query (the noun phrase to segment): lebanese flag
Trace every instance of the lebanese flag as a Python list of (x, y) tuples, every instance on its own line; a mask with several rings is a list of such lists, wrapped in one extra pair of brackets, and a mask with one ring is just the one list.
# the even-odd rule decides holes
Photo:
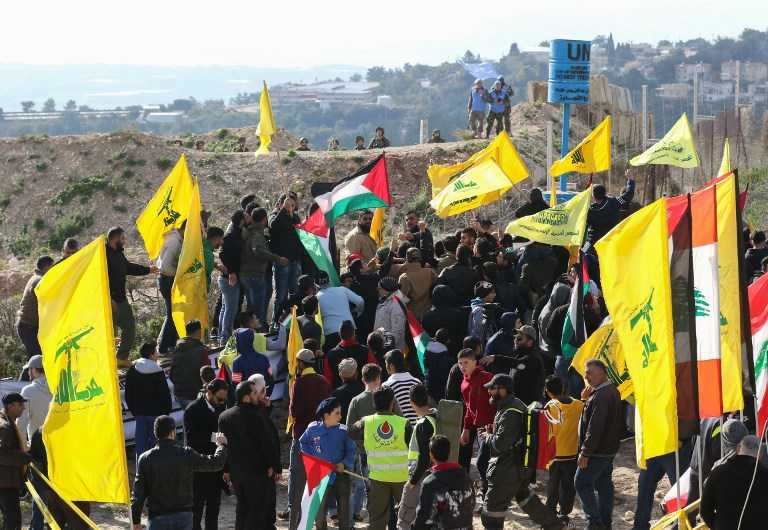
[(335, 467), (332, 463), (305, 453), (301, 453), (306, 476), (306, 483), (301, 502), (301, 519), (298, 526), (298, 530), (312, 530), (321, 504)]
[(758, 427), (757, 434), (762, 433), (768, 419), (768, 360), (768, 274), (765, 274), (749, 286), (748, 291), (754, 364), (756, 409)]
[(349, 176), (335, 183), (312, 183), (311, 192), (315, 201), (319, 206), (302, 225), (302, 229), (321, 237), (328, 237), (329, 229), (334, 226), (337, 218), (350, 212), (381, 207), (389, 207), (391, 200), (386, 162), (383, 154), (378, 157)]
[(723, 414), (722, 398), (720, 336), (720, 316), (716, 190), (714, 185), (691, 194), (692, 248), (694, 287), (693, 292), (696, 338), (696, 349), (699, 413), (700, 418), (717, 417)]

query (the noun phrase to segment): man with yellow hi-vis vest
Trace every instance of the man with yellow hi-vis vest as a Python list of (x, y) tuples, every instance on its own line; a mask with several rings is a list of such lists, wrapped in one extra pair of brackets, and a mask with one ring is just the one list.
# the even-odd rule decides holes
[(421, 383), (411, 388), (409, 397), (412, 406), (418, 418), (409, 443), (408, 462), (409, 478), (404, 487), (399, 507), (397, 524), (398, 530), (410, 530), (415, 520), (421, 492), (422, 481), (428, 474), (431, 463), (429, 453), (429, 444), (431, 439), (438, 434), (437, 411), (430, 406), (427, 388)]
[(485, 443), (490, 446), (491, 456), (487, 473), (488, 486), (484, 508), (481, 514), (481, 522), (486, 530), (501, 530), (504, 525), (505, 516), (510, 503), (514, 497), (520, 507), (531, 519), (545, 530), (562, 530), (565, 526), (558, 518), (555, 511), (545, 506), (536, 495), (528, 490), (529, 476), (525, 471), (526, 445), (526, 419), (528, 412), (524, 403), (513, 394), (513, 378), (506, 374), (496, 374), (485, 386), (488, 390), (491, 402), (497, 409), (494, 419), (492, 432), (486, 433)]
[(370, 490), (368, 496), (369, 530), (385, 530), (390, 519), (390, 512), (400, 500), (405, 483), (409, 479), (408, 468), (408, 448), (412, 432), (412, 428), (406, 419), (393, 413), (394, 392), (389, 387), (382, 387), (373, 394), (376, 413), (365, 417), (347, 428), (351, 438), (362, 438), (369, 468)]

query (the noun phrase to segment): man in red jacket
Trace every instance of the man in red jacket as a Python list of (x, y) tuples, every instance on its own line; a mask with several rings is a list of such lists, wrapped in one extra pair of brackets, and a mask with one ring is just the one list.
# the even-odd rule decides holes
[[(464, 379), (461, 384), (461, 392), (465, 407), (465, 413), (462, 432), (460, 440), (461, 445), (472, 445), (479, 431), (484, 431), (488, 426), (493, 424), (495, 409), (490, 403), (488, 390), (483, 386), (493, 378), (492, 374), (486, 371), (478, 364), (475, 353), (472, 349), (466, 348), (459, 351), (458, 356), (458, 363)], [(484, 494), (486, 487), (486, 473), (490, 455), (485, 443), (481, 441), (477, 462), (477, 468), (482, 481)]]
[(297, 376), (291, 394), (289, 408), (289, 416), (293, 419), (292, 434), (292, 441), (289, 466), (288, 501), (287, 510), (278, 514), (279, 519), (291, 518), (289, 528), (294, 529), (298, 526), (300, 513), (299, 509), (291, 510), (292, 506), (299, 507), (306, 479), (301, 454), (299, 439), (306, 429), (309, 423), (315, 420), (316, 411), (319, 403), (330, 396), (332, 391), (330, 383), (321, 375), (315, 372), (315, 355), (311, 350), (303, 349), (297, 353)]

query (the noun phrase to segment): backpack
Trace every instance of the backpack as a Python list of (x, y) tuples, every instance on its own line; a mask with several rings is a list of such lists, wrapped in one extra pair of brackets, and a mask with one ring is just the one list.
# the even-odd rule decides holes
[[(522, 476), (528, 479), (530, 483), (535, 483), (538, 457), (538, 450), (541, 432), (540, 427), (540, 422), (541, 404), (534, 402), (523, 412), (511, 407), (508, 409), (520, 414), (522, 422), (522, 437), (515, 443), (514, 448), (517, 452), (521, 466)], [(543, 435), (546, 439), (548, 433), (544, 431)]]
[(451, 449), (450, 456), (448, 461), (454, 463), (458, 462), (459, 446), (459, 440), (462, 428), (464, 412), (463, 402), (443, 399), (438, 402), (438, 412), (436, 417), (437, 431), (435, 434), (440, 434), (446, 436), (449, 440), (451, 444)]

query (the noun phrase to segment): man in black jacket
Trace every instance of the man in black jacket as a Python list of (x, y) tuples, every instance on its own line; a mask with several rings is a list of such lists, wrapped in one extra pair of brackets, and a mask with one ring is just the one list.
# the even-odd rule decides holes
[(594, 185), (592, 189), (593, 201), (588, 212), (587, 221), (587, 241), (593, 245), (609, 231), (620, 222), (622, 215), (622, 210), (627, 208), (634, 196), (635, 186), (635, 182), (633, 178), (628, 177), (625, 188), (618, 197), (611, 197), (607, 195), (605, 186), (600, 184)]
[(463, 528), (472, 528), (473, 516), (475, 501), (472, 482), (463, 467), (457, 463), (448, 462), (450, 455), (450, 441), (445, 436), (436, 435), (429, 442), (429, 456), (432, 463), (431, 472), (424, 478), (414, 524), (412, 530), (429, 530)]
[[(189, 405), (184, 415), (184, 427), (186, 439), (189, 446), (202, 454), (214, 454), (216, 447), (212, 440), (212, 435), (218, 431), (218, 419), (224, 408), (228, 394), (228, 386), (226, 382), (220, 379), (214, 379), (206, 385), (204, 396), (198, 398)], [(220, 471), (195, 473), (193, 487), (194, 495), (193, 530), (201, 530), (202, 517), (205, 510), (205, 530), (217, 530), (222, 486), (222, 475)]]
[(219, 429), (226, 435), (229, 442), (230, 454), (228, 466), (233, 487), (237, 500), (235, 530), (245, 530), (271, 528), (274, 524), (276, 496), (275, 484), (282, 472), (279, 441), (274, 426), (264, 413), (263, 405), (266, 401), (265, 388), (258, 388), (255, 382), (243, 381), (236, 388), (237, 404), (219, 415)]
[(107, 233), (106, 253), (108, 277), (112, 306), (114, 326), (121, 330), (120, 343), (117, 351), (118, 365), (125, 367), (129, 366), (128, 357), (135, 341), (135, 320), (131, 306), (127, 299), (126, 292), (126, 279), (127, 275), (136, 276), (142, 276), (152, 273), (158, 273), (159, 269), (153, 266), (149, 267), (132, 263), (125, 257), (124, 248), (126, 241), (125, 230), (120, 227), (111, 227)]
[(277, 322), (284, 309), (289, 293), (296, 292), (298, 279), (301, 272), (301, 262), (304, 249), (293, 226), (300, 224), (301, 220), (296, 212), (296, 193), (283, 197), (278, 201), (277, 210), (270, 219), (270, 246), (272, 253), (287, 258), (289, 262), (286, 266), (275, 262), (274, 269), (275, 287), (276, 291), (274, 303), (273, 324)]
[(172, 357), (170, 375), (171, 380), (174, 386), (174, 395), (181, 406), (184, 410), (192, 401), (196, 399), (200, 388), (199, 369), (207, 362), (207, 348), (202, 341), (202, 326), (200, 321), (192, 320), (186, 323), (186, 336), (178, 341)]
[(701, 501), (701, 515), (708, 528), (715, 530), (741, 528), (745, 529), (764, 528), (768, 517), (768, 505), (765, 501), (768, 496), (768, 471), (757, 460), (760, 441), (754, 434), (743, 437), (738, 446), (736, 455), (713, 470), (705, 484)]
[(606, 366), (602, 361), (592, 359), (586, 362), (585, 377), (589, 386), (584, 391), (581, 396), (586, 399), (579, 426), (579, 452), (574, 483), (588, 522), (588, 529), (593, 530), (611, 528), (612, 520), (614, 489), (612, 480), (613, 460), (619, 448), (623, 424), (621, 399), (617, 388), (608, 380)]
[(519, 219), (520, 218), (532, 215), (549, 208), (550, 206), (543, 198), (542, 191), (538, 188), (532, 188), (529, 193), (529, 200), (515, 211), (515, 217)]
[(146, 500), (151, 528), (165, 529), (176, 528), (192, 528), (193, 506), (193, 473), (201, 471), (216, 471), (222, 469), (226, 461), (227, 453), (225, 445), (227, 441), (223, 435), (217, 433), (216, 440), (217, 447), (214, 455), (202, 455), (193, 449), (176, 443), (176, 424), (171, 416), (159, 416), (155, 422), (154, 431), (158, 444), (139, 458), (131, 503), (133, 530), (141, 530), (141, 514)]
[(544, 370), (541, 353), (536, 346), (537, 332), (532, 326), (526, 325), (521, 327), (514, 337), (515, 345), (514, 351), (507, 355), (498, 354), (494, 355), (487, 355), (480, 360), (480, 365), (489, 366), (492, 373), (504, 373), (512, 376), (514, 383), (515, 395), (528, 406), (535, 401), (543, 402)]
[(157, 346), (155, 342), (149, 342), (142, 345), (139, 352), (141, 357), (135, 362), (127, 372), (125, 384), (125, 402), (135, 420), (135, 454), (137, 462), (140, 456), (156, 444), (153, 431), (155, 421), (158, 416), (170, 414), (172, 405), (170, 392), (164, 372), (157, 362), (158, 358)]

